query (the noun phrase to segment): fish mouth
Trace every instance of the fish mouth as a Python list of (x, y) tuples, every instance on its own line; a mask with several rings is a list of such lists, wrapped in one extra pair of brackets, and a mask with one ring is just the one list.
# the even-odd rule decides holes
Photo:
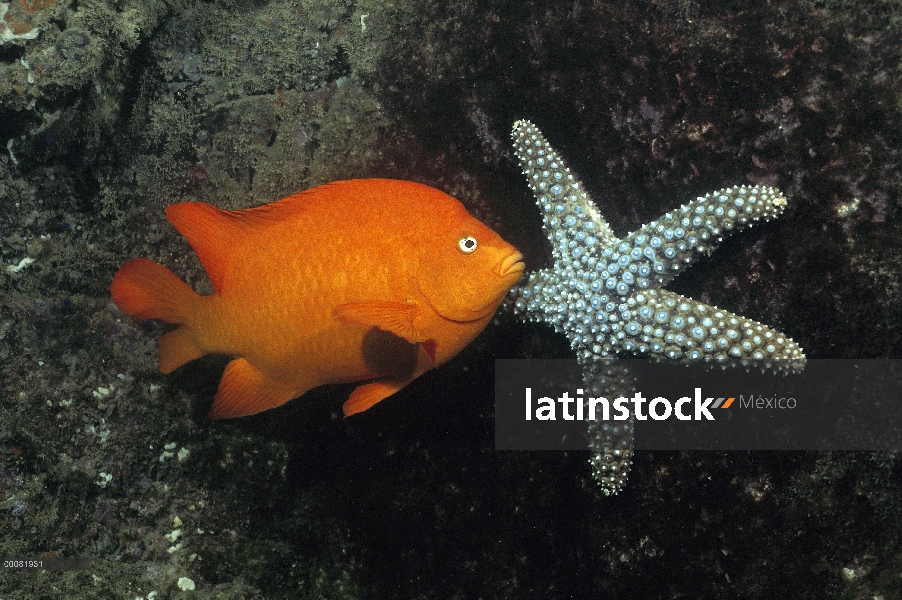
[(499, 262), (493, 269), (500, 277), (504, 278), (514, 274), (520, 275), (525, 269), (525, 263), (522, 262), (523, 256), (520, 252), (514, 251)]

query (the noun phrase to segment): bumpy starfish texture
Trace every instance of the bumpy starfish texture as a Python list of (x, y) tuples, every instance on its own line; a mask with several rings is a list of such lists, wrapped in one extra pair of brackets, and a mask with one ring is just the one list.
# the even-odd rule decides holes
[[(568, 337), (579, 361), (586, 367), (586, 379), (593, 391), (622, 389), (625, 379), (606, 367), (604, 361), (620, 353), (640, 353), (659, 358), (698, 361), (744, 360), (768, 363), (777, 369), (800, 367), (806, 358), (796, 342), (763, 324), (663, 289), (665, 285), (700, 256), (709, 253), (728, 233), (780, 215), (786, 205), (786, 198), (772, 187), (738, 186), (708, 194), (665, 214), (619, 240), (576, 179), (533, 123), (518, 120), (512, 131), (515, 151), (543, 215), (543, 229), (552, 245), (553, 268), (531, 272), (526, 283), (513, 289), (507, 299), (514, 312), (526, 320), (546, 322)], [(623, 487), (630, 466), (633, 434), (631, 421), (621, 424), (589, 423), (592, 472), (606, 494), (615, 494)]]

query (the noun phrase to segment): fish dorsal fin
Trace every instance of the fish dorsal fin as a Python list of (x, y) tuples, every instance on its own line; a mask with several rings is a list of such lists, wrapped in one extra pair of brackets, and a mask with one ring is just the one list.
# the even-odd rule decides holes
[(242, 210), (223, 210), (208, 204), (199, 202), (185, 202), (168, 206), (165, 210), (166, 218), (187, 240), (198, 256), (212, 282), (216, 292), (221, 293), (222, 283), (228, 268), (234, 262), (236, 253), (241, 251), (244, 240), (256, 226), (275, 221), (303, 211), (306, 203), (308, 191), (286, 197), (276, 202)]
[(412, 303), (378, 301), (376, 302), (352, 302), (339, 305), (333, 311), (333, 317), (341, 323), (375, 327), (391, 333), (412, 343), (425, 341), (416, 330), (413, 323), (416, 312), (416, 305)]
[(184, 236), (196, 253), (211, 280), (216, 293), (221, 293), (223, 279), (228, 267), (232, 263), (234, 249), (239, 246), (238, 240), (246, 235), (247, 228), (235, 214), (239, 211), (225, 211), (208, 204), (199, 202), (185, 202), (166, 207), (165, 212), (168, 221)]

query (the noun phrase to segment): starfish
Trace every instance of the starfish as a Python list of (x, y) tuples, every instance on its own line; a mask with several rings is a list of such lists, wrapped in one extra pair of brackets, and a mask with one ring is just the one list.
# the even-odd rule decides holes
[[(665, 290), (665, 286), (700, 256), (710, 253), (726, 234), (778, 216), (788, 203), (783, 195), (771, 187), (737, 185), (702, 196), (645, 225), (621, 239), (615, 235), (577, 179), (531, 121), (515, 122), (512, 134), (516, 154), (543, 215), (543, 229), (552, 246), (553, 267), (529, 273), (527, 282), (512, 289), (506, 304), (524, 320), (546, 322), (568, 337), (592, 392), (628, 386), (628, 378), (606, 365), (618, 354), (641, 354), (661, 359), (720, 362), (735, 359), (768, 363), (776, 368), (800, 368), (806, 359), (800, 347), (789, 337), (761, 323)], [(620, 424), (589, 422), (592, 473), (606, 495), (616, 494), (625, 483), (632, 457), (633, 433), (631, 420)]]

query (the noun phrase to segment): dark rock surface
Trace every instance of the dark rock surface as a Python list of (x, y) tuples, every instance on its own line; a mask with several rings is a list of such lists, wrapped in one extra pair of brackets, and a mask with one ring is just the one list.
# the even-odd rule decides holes
[[(582, 178), (617, 233), (624, 233), (696, 196), (732, 184), (777, 185), (790, 201), (783, 217), (731, 238), (673, 283), (673, 290), (774, 326), (796, 339), (810, 358), (898, 358), (902, 350), (902, 217), (902, 3), (740, 2), (719, 9), (692, 2), (159, 2), (12, 0), (0, 21), (0, 463), (0, 554), (92, 556), (89, 572), (4, 572), (0, 596), (16, 598), (414, 598), (902, 598), (902, 463), (894, 453), (638, 453), (625, 491), (611, 499), (597, 493), (583, 453), (502, 453), (493, 451), (493, 358), (568, 356), (566, 342), (542, 327), (514, 323), (506, 315), (449, 364), (361, 415), (343, 421), (339, 408), (350, 387), (323, 388), (270, 413), (224, 423), (205, 420), (225, 360), (207, 357), (166, 377), (157, 372), (155, 342), (164, 328), (127, 319), (107, 294), (113, 272), (129, 257), (144, 256), (164, 263), (204, 293), (210, 285), (187, 243), (166, 223), (161, 209), (172, 202), (201, 199), (224, 208), (251, 207), (330, 180), (377, 176), (418, 180), (453, 194), (524, 253), (530, 267), (546, 266), (548, 253), (537, 210), (516, 164), (507, 134), (516, 118), (532, 119)], [(179, 578), (191, 578), (195, 592), (179, 590)]]

